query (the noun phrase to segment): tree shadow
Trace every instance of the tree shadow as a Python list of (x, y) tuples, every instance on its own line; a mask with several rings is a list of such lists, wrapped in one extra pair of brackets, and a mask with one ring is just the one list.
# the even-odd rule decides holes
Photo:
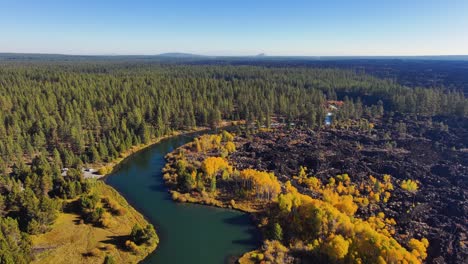
[(232, 243), (234, 244), (246, 246), (252, 247), (252, 249), (255, 248), (260, 245), (259, 241), (253, 238), (249, 239), (243, 239), (233, 240)]
[(89, 258), (87, 257), (92, 257), (95, 255), (91, 252), (87, 252), (80, 254), (84, 257)]
[(247, 215), (239, 215), (231, 217), (225, 218), (224, 217), (223, 222), (229, 224), (229, 225), (242, 226), (246, 227), (246, 232), (250, 238), (244, 239), (233, 240), (232, 243), (242, 245), (250, 246), (253, 248), (258, 247), (260, 244), (261, 239), (261, 235), (260, 231), (256, 228), (251, 218)]
[(79, 200), (76, 200), (69, 202), (64, 205), (63, 210), (64, 213), (69, 213), (78, 214), (80, 213), (80, 209), (81, 207), (79, 203)]
[(67, 203), (64, 207), (63, 210), (64, 213), (74, 214), (76, 218), (72, 220), (75, 225), (90, 224), (95, 227), (103, 227), (100, 223), (96, 222), (91, 222), (88, 218), (87, 220), (87, 215), (81, 211), (81, 206), (78, 200)]
[(156, 192), (167, 192), (168, 190), (168, 188), (163, 184), (154, 184), (149, 186), (149, 189)]
[(251, 219), (250, 219), (248, 215), (236, 215), (236, 216), (225, 218), (224, 217), (223, 222), (231, 225), (244, 226), (248, 226), (253, 225), (253, 223)]
[(81, 216), (77, 215), (73, 221), (74, 224), (76, 225), (80, 225), (85, 223), (83, 218)]
[(110, 244), (115, 245), (118, 249), (126, 251), (127, 249), (125, 245), (125, 243), (126, 241), (131, 239), (130, 235), (124, 235), (120, 236), (108, 236), (108, 238), (107, 240), (103, 240), (100, 242)]
[(162, 199), (166, 200), (167, 201), (173, 201), (171, 197), (169, 191), (168, 193), (168, 188), (163, 184), (159, 185), (152, 185), (148, 187), (151, 191), (162, 193), (164, 193), (164, 197)]

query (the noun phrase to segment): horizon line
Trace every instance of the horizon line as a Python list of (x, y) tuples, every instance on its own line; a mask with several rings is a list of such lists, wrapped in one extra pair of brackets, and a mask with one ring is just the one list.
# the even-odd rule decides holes
[(141, 54), (127, 53), (129, 54), (120, 54), (90, 53), (83, 54), (75, 53), (60, 53), (38, 52), (6, 52), (0, 51), (0, 55), (47, 55), (70, 56), (79, 56), (94, 57), (103, 56), (110, 57), (129, 56), (133, 57), (150, 56), (161, 56), (165, 55), (169, 56), (174, 55), (172, 56), (183, 55), (187, 56), (210, 57), (255, 57), (259, 58), (266, 57), (309, 57), (313, 58), (328, 57), (455, 57), (468, 56), (468, 54), (430, 54), (416, 55), (418, 54), (410, 55), (390, 55), (386, 54), (382, 55), (371, 55), (367, 54), (351, 55), (291, 55), (284, 54), (278, 55), (270, 55), (266, 53), (262, 52), (256, 54), (246, 55), (212, 55), (200, 53), (182, 52), (169, 52)]

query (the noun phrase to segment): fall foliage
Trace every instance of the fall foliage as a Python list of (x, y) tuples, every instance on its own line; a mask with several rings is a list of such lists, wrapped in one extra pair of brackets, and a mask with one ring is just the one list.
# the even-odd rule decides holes
[(224, 158), (218, 157), (208, 157), (202, 162), (201, 169), (204, 171), (206, 178), (210, 179), (215, 176), (217, 175), (215, 174), (221, 170), (227, 170), (231, 172), (232, 168)]
[(239, 179), (242, 183), (242, 186), (256, 196), (257, 198), (270, 200), (276, 197), (281, 191), (281, 187), (274, 174), (266, 172), (259, 171), (252, 169), (245, 169), (240, 172)]
[(290, 186), (288, 193), (280, 195), (278, 201), (279, 215), (283, 223), (289, 223), (284, 229), (287, 234), (305, 242), (309, 251), (318, 256), (326, 255), (332, 261), (342, 260), (346, 263), (377, 263), (382, 260), (388, 263), (420, 263), (426, 256), (427, 240), (424, 239), (420, 241), (415, 239), (410, 243), (411, 251), (399, 244), (392, 236), (388, 227), (395, 223), (393, 219), (386, 219), (382, 213), (367, 220), (354, 217), (332, 202), (339, 198), (335, 195), (330, 199), (319, 200), (299, 193), (295, 188)]
[[(345, 263), (421, 263), (427, 256), (428, 241), (424, 238), (420, 240), (411, 237), (407, 245), (402, 245), (394, 238), (396, 221), (388, 217), (382, 212), (374, 213), (367, 217), (363, 217), (357, 213), (360, 208), (377, 208), (391, 199), (394, 188), (390, 174), (377, 177), (370, 175), (357, 183), (353, 182), (353, 176), (345, 173), (320, 179), (310, 174), (305, 166), (299, 166), (297, 176), (291, 176), (291, 181), (282, 182), (271, 172), (248, 168), (237, 170), (222, 152), (227, 151), (231, 155), (235, 150), (235, 138), (228, 132), (217, 135), (206, 135), (194, 140), (196, 154), (181, 151), (172, 163), (178, 173), (187, 170), (193, 171), (186, 174), (190, 181), (201, 182), (203, 188), (197, 188), (202, 197), (211, 195), (212, 199), (216, 199), (217, 186), (222, 186), (219, 191), (226, 200), (225, 205), (238, 208), (239, 203), (259, 202), (272, 207), (264, 206), (264, 215), (259, 226), (264, 227), (268, 238), (274, 239), (265, 241), (264, 246), (250, 255), (250, 260), (259, 263), (292, 263), (293, 258), (291, 253), (295, 251), (304, 252), (313, 259), (324, 262)], [(197, 201), (190, 193), (181, 194), (173, 192), (176, 200)], [(400, 186), (409, 191), (417, 190), (417, 183), (407, 179)], [(208, 204), (220, 205), (222, 201), (215, 201)], [(204, 192), (205, 188), (210, 188), (211, 194)], [(203, 200), (204, 204), (210, 200)]]
[(417, 182), (414, 181), (410, 179), (406, 179), (408, 180), (403, 180), (400, 186), (401, 186), (401, 188), (409, 192), (414, 193), (418, 190), (418, 186)]

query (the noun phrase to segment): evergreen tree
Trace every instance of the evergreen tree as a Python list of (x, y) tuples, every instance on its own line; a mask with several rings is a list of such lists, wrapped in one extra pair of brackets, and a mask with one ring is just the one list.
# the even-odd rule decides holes
[(212, 193), (216, 192), (216, 187), (217, 189), (216, 182), (216, 177), (212, 177), (210, 183), (210, 190)]
[(273, 239), (275, 240), (282, 241), (283, 237), (283, 231), (280, 224), (279, 223), (275, 223), (273, 226)]

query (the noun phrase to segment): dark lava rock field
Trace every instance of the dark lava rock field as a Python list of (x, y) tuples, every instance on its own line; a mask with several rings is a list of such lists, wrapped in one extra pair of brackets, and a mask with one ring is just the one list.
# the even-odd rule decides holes
[[(425, 237), (430, 241), (426, 263), (468, 263), (468, 118), (455, 119), (391, 116), (375, 122), (375, 127), (368, 132), (354, 128), (341, 129), (327, 128), (318, 130), (292, 129), (281, 129), (268, 132), (259, 132), (253, 135), (237, 137), (238, 150), (229, 157), (238, 169), (251, 168), (273, 171), (280, 181), (293, 180), (291, 175), (297, 175), (300, 166), (307, 166), (309, 175), (317, 176), (325, 183), (329, 177), (344, 173), (349, 174), (353, 182), (358, 183), (372, 175), (381, 180), (384, 174), (391, 175), (395, 188), (389, 201), (381, 204), (377, 207), (360, 209), (357, 214), (363, 217), (380, 212), (397, 220), (396, 239), (405, 245), (410, 237)], [(419, 189), (415, 195), (410, 194), (399, 187), (399, 182), (406, 179), (419, 180)], [(301, 190), (306, 193), (311, 191)]]

